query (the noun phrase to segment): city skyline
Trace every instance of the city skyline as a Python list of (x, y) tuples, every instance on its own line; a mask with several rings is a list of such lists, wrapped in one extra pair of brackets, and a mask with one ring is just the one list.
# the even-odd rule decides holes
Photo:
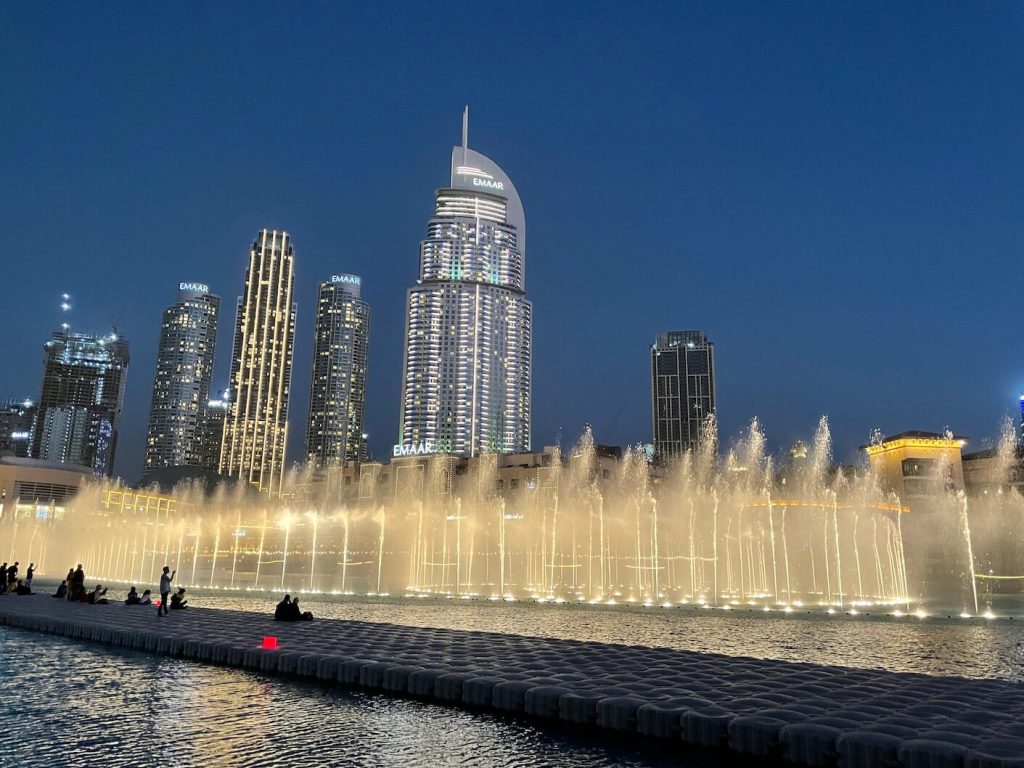
[[(68, 14), (46, 29), (14, 8), (7, 11), (23, 33), (1, 54), (16, 98), (33, 107), (13, 114), (4, 129), (10, 151), (0, 163), (0, 175), (19, 191), (0, 214), (15, 253), (10, 310), (25, 328), (0, 342), (9, 377), (3, 397), (37, 398), (39, 347), (59, 321), (47, 308), (61, 290), (77, 296), (72, 328), (97, 332), (115, 322), (135, 344), (116, 472), (134, 480), (140, 474), (162, 287), (199, 274), (222, 296), (234, 296), (250, 233), (263, 225), (292, 231), (302, 247), (296, 285), (300, 327), (311, 321), (317, 279), (339, 264), (364, 276), (376, 317), (366, 425), (373, 454), (386, 456), (395, 440), (409, 256), (431, 211), (425, 196), (445, 170), (437, 149), (452, 145), (462, 104), (473, 105), (476, 144), (510, 171), (531, 212), (530, 294), (535, 316), (532, 434), (533, 447), (574, 441), (588, 421), (603, 442), (622, 444), (650, 440), (648, 345), (659, 328), (701, 327), (719, 344), (717, 395), (724, 447), (756, 414), (774, 451), (812, 433), (820, 414), (830, 414), (838, 460), (853, 458), (872, 430), (956, 429), (979, 447), (1014, 407), (1024, 379), (1011, 327), (1012, 290), (1015, 255), (1024, 243), (1015, 209), (1023, 164), (1015, 136), (1020, 110), (1009, 86), (1023, 61), (1006, 37), (1018, 16), (1007, 8), (973, 16), (947, 5), (927, 25), (907, 9), (876, 6), (874, 14), (803, 6), (771, 13), (752, 5), (717, 13), (650, 5), (639, 18), (611, 6), (592, 16), (567, 7), (506, 16), (491, 8), (472, 18), (456, 13), (454, 32), (473, 36), (499, 22), (509, 43), (533, 52), (470, 68), (439, 60), (434, 71), (383, 68), (384, 38), (406, 56), (430, 58), (418, 10), (386, 25), (360, 24), (343, 9), (325, 11), (318, 27), (339, 31), (334, 37), (286, 26), (281, 46), (260, 62), (238, 62), (225, 53), (278, 19), (264, 11), (240, 20), (224, 9), (204, 9), (191, 21), (209, 31), (188, 60), (154, 58), (181, 19), (169, 9), (140, 24), (139, 15)], [(291, 108), (268, 116), (235, 85), (265, 81), (290, 89)], [(293, 387), (307, 392), (312, 338), (299, 333)], [(576, 23), (580, 36), (568, 42), (535, 26), (537, 15)], [(304, 396), (292, 403), (291, 457), (300, 456), (306, 405)], [(190, 227), (190, 248), (157, 235), (170, 219)], [(228, 344), (221, 341), (214, 388), (226, 386)], [(105, 50), (107, 34), (132, 39), (130, 51)], [(121, 97), (121, 77), (148, 100)], [(192, 60), (223, 74), (197, 79)], [(283, 185), (261, 183), (266, 168), (279, 172)], [(951, 354), (969, 354), (971, 366), (952, 365)], [(324, 99), (324, 77), (337, 84), (337, 92)], [(881, 43), (864, 52), (865, 34)], [(297, 128), (291, 109), (308, 117)]]

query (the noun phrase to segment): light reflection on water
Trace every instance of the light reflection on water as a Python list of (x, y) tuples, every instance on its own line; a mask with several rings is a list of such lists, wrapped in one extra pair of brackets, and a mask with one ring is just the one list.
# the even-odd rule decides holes
[[(829, 616), (819, 611), (803, 614), (768, 613), (743, 607), (727, 612), (688, 607), (676, 608), (539, 604), (437, 599), (365, 598), (306, 595), (300, 599), (318, 617), (393, 623), (403, 625), (448, 628), (646, 646), (904, 672), (1024, 681), (1024, 621), (930, 617), (923, 620), (913, 616), (899, 618), (865, 609), (857, 616)], [(254, 594), (243, 596), (198, 589), (193, 602), (206, 607), (269, 613), (279, 596)]]
[[(0, 708), (6, 723), (0, 730), (0, 765), (37, 766), (274, 766), (436, 766), (459, 765), (514, 766), (641, 766), (679, 764), (679, 757), (620, 745), (579, 732), (543, 729), (529, 723), (420, 702), (348, 691), (194, 663), (76, 643), (70, 640), (0, 627), (0, 678), (4, 694)], [(711, 765), (687, 758), (688, 766)]]

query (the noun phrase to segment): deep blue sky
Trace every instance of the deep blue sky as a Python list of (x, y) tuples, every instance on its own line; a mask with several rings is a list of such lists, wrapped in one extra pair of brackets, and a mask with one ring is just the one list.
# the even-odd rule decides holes
[(216, 383), (226, 385), (234, 299), (241, 290), (247, 247), (261, 226), (287, 229), (294, 236), (299, 311), (291, 422), (293, 457), (305, 433), (315, 283), (340, 270), (361, 274), (373, 312), (367, 427), (375, 454), (386, 454), (397, 436), (405, 292), (417, 276), (418, 246), (459, 133), (462, 105), (471, 106), (470, 144), (502, 165), (520, 189), (528, 221), (527, 290), (535, 305), (534, 446), (572, 441), (589, 422), (601, 442), (650, 441), (648, 348), (658, 330), (703, 328), (717, 344), (718, 404), (726, 442), (757, 414), (775, 451), (811, 433), (820, 414), (831, 416), (837, 458), (850, 459), (871, 430), (953, 429), (983, 442), (1024, 387), (1020, 310), (1024, 172), (1024, 8), (1014, 3), (758, 3), (386, 3), (0, 4), (0, 215), (5, 331), (0, 338), (0, 396), (39, 396), (42, 344), (58, 321), (58, 294), (74, 294), (73, 327), (103, 332), (113, 320), (133, 345), (117, 471), (133, 479), (140, 471), (160, 318), (181, 280), (205, 281), (225, 299)]

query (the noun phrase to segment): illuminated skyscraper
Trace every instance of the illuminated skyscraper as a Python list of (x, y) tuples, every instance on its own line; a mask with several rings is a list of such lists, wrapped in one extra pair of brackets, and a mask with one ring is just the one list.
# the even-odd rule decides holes
[(129, 355), (128, 343), (115, 333), (104, 337), (69, 332), (66, 328), (55, 332), (45, 346), (44, 377), (29, 452), (29, 457), (56, 462), (89, 467), (96, 476), (112, 475)]
[(288, 233), (263, 229), (251, 247), (243, 295), (238, 302), (229, 391), (229, 408), (225, 423), (220, 461), (220, 474), (236, 477), (269, 494), (280, 494), (284, 474), (288, 408), (295, 326), (293, 250)]
[(228, 410), (228, 404), (226, 400), (220, 399), (211, 399), (206, 404), (200, 442), (199, 464), (201, 468), (215, 472), (219, 471), (221, 450), (223, 439), (224, 427)]
[(0, 405), (0, 455), (12, 455), (16, 457), (28, 457), (33, 425), (37, 408), (35, 404), (28, 398), (11, 399)]
[(658, 334), (651, 353), (653, 440), (655, 458), (662, 461), (681, 456), (685, 451), (695, 449), (702, 439), (705, 420), (716, 412), (714, 369), (714, 346), (701, 331), (678, 331)]
[(214, 358), (220, 300), (202, 283), (183, 282), (179, 284), (177, 302), (164, 311), (153, 388), (148, 429), (144, 473), (166, 467), (203, 465), (203, 440)]
[(318, 300), (310, 394), (310, 409), (306, 437), (306, 455), (309, 462), (318, 466), (334, 463), (340, 465), (366, 458), (363, 435), (370, 308), (361, 298), (361, 280), (358, 276), (342, 274), (320, 283)]
[(493, 161), (468, 147), (468, 110), (463, 121), (463, 143), (452, 150), (450, 186), (437, 191), (435, 211), (421, 245), (419, 281), (408, 293), (402, 421), (395, 455), (441, 451), (470, 456), (488, 452), (522, 452), (530, 450), (532, 307), (524, 291), (525, 217), (519, 195), (506, 173)]

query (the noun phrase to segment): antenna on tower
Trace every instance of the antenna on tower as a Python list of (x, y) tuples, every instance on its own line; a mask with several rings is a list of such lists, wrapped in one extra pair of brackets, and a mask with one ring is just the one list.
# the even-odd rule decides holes
[(466, 159), (468, 147), (468, 117), (469, 113), (468, 108), (468, 104), (464, 108), (462, 130), (463, 165), (466, 163)]
[[(62, 314), (71, 311), (71, 296), (67, 293), (62, 293), (60, 307)], [(66, 332), (70, 327), (66, 320), (61, 323), (61, 328)]]

